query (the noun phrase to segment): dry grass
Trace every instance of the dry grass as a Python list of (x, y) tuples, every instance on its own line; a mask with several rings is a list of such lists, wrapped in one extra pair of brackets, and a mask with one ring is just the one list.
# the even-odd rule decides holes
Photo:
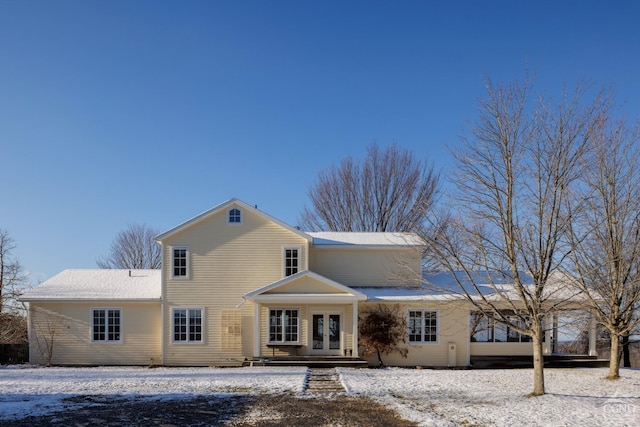
[(343, 426), (382, 425), (392, 427), (416, 426), (415, 423), (402, 419), (393, 411), (367, 398), (351, 397), (340, 395), (332, 397), (300, 398), (290, 395), (262, 395), (258, 396), (242, 396), (218, 398), (202, 397), (186, 400), (158, 401), (107, 401), (90, 396), (73, 398), (72, 403), (83, 403), (89, 406), (42, 417), (30, 417), (9, 423), (12, 427), (41, 426), (185, 426), (230, 426), (237, 427), (254, 426), (258, 427), (283, 426)]

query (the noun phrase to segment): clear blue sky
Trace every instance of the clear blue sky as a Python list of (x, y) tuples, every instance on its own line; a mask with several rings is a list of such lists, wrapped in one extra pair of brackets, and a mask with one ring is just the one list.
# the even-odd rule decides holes
[(628, 117), (637, 118), (640, 105), (640, 6), (637, 2), (549, 1), (384, 2), (374, 1), (36, 1), (0, 0), (0, 228), (6, 229), (18, 244), (16, 254), (36, 284), (66, 268), (96, 268), (95, 260), (106, 253), (114, 236), (130, 223), (145, 223), (162, 231), (235, 196), (292, 225), (308, 200), (306, 191), (319, 173), (347, 156), (362, 159), (367, 144), (374, 139), (383, 146), (394, 140), (445, 171), (451, 168), (447, 146), (454, 146), (473, 117), (485, 74), (498, 81), (521, 78), (526, 64), (537, 73), (537, 87), (552, 96), (566, 83), (571, 86), (584, 76), (597, 85), (613, 85)]

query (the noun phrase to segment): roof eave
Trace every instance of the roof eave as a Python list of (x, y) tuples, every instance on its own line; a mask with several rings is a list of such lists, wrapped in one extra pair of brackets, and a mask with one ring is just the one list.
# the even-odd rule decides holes
[(273, 222), (305, 239), (309, 242), (313, 241), (312, 237), (298, 229), (287, 224), (276, 218), (271, 216), (248, 204), (236, 198), (233, 198), (215, 206), (200, 214), (156, 236), (154, 240), (161, 243), (162, 241), (191, 226), (211, 216), (216, 214), (225, 209), (232, 204), (236, 204), (242, 207), (243, 209), (248, 210), (269, 221)]
[(92, 302), (159, 302), (163, 301), (161, 297), (151, 298), (102, 298), (98, 297), (86, 298), (72, 298), (50, 297), (27, 297), (25, 298), (19, 298), (18, 301), (23, 302), (74, 302), (72, 303), (81, 302), (85, 302), (83, 303)]

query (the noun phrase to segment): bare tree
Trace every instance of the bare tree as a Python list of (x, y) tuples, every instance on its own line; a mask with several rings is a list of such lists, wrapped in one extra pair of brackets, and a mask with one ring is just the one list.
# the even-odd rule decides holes
[(128, 225), (128, 228), (118, 233), (111, 246), (109, 254), (102, 259), (97, 260), (97, 263), (100, 268), (113, 269), (157, 269), (161, 268), (161, 251), (160, 247), (154, 240), (155, 236), (159, 234), (156, 230), (141, 224)]
[(545, 393), (543, 363), (543, 317), (561, 304), (555, 285), (571, 247), (569, 243), (570, 219), (566, 207), (571, 195), (570, 191), (579, 175), (580, 160), (592, 136), (595, 119), (608, 105), (600, 94), (587, 106), (582, 101), (584, 94), (579, 86), (570, 97), (565, 95), (556, 106), (543, 99), (531, 106), (532, 82), (527, 77), (523, 83), (499, 84), (486, 80), (487, 96), (480, 100), (478, 120), (470, 136), (454, 154), (457, 172), (453, 179), (456, 189), (451, 200), (452, 217), (447, 224), (438, 224), (440, 233), (423, 237), (444, 268), (457, 280), (463, 294), (482, 313), (494, 318), (520, 334), (531, 337), (533, 349), (534, 379), (532, 396)]
[(17, 304), (17, 300), (27, 283), (27, 275), (19, 261), (14, 257), (13, 253), (16, 248), (15, 242), (6, 230), (0, 228), (0, 313), (20, 311), (23, 308)]
[(54, 345), (60, 333), (65, 327), (62, 316), (60, 314), (50, 310), (39, 307), (30, 306), (30, 318), (31, 336), (33, 340), (31, 348), (36, 350), (40, 356), (43, 364), (48, 367), (52, 365), (54, 353)]
[(0, 313), (0, 344), (19, 344), (28, 342), (27, 321), (26, 316), (21, 312), (16, 312), (12, 313)]
[(407, 357), (408, 349), (400, 346), (405, 342), (405, 338), (407, 331), (407, 324), (406, 319), (401, 312), (399, 306), (395, 305), (391, 305), (379, 304), (379, 305), (366, 308), (362, 314), (362, 319), (359, 320), (359, 342), (363, 349), (363, 356), (376, 355), (378, 360), (379, 366), (384, 366), (382, 356), (387, 354), (398, 353), (403, 357)]
[(350, 157), (343, 159), (339, 165), (319, 174), (317, 182), (308, 192), (312, 207), (304, 209), (299, 221), (301, 226), (310, 231), (401, 232), (413, 232), (423, 226), (428, 209), (434, 201), (439, 186), (439, 176), (433, 168), (418, 160), (411, 151), (401, 148), (395, 143), (381, 151), (375, 142), (368, 146), (366, 160), (360, 165)]
[(640, 211), (637, 204), (640, 199), (640, 149), (637, 129), (632, 133), (622, 121), (615, 123), (603, 116), (596, 124), (596, 132), (590, 156), (582, 174), (584, 186), (574, 199), (579, 202), (581, 215), (575, 215), (573, 223), (573, 243), (575, 247), (572, 258), (577, 277), (576, 284), (588, 301), (598, 321), (610, 334), (611, 339), (609, 379), (619, 379), (619, 336), (628, 337), (640, 324)]

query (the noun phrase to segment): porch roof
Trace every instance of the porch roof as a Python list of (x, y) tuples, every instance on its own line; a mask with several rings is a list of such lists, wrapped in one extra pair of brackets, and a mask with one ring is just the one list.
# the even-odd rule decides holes
[[(257, 289), (244, 295), (245, 299), (261, 302), (294, 302), (317, 303), (351, 303), (357, 301), (366, 300), (367, 296), (353, 288), (341, 284), (309, 270), (305, 270)], [(313, 282), (316, 286), (309, 286), (309, 282)]]

